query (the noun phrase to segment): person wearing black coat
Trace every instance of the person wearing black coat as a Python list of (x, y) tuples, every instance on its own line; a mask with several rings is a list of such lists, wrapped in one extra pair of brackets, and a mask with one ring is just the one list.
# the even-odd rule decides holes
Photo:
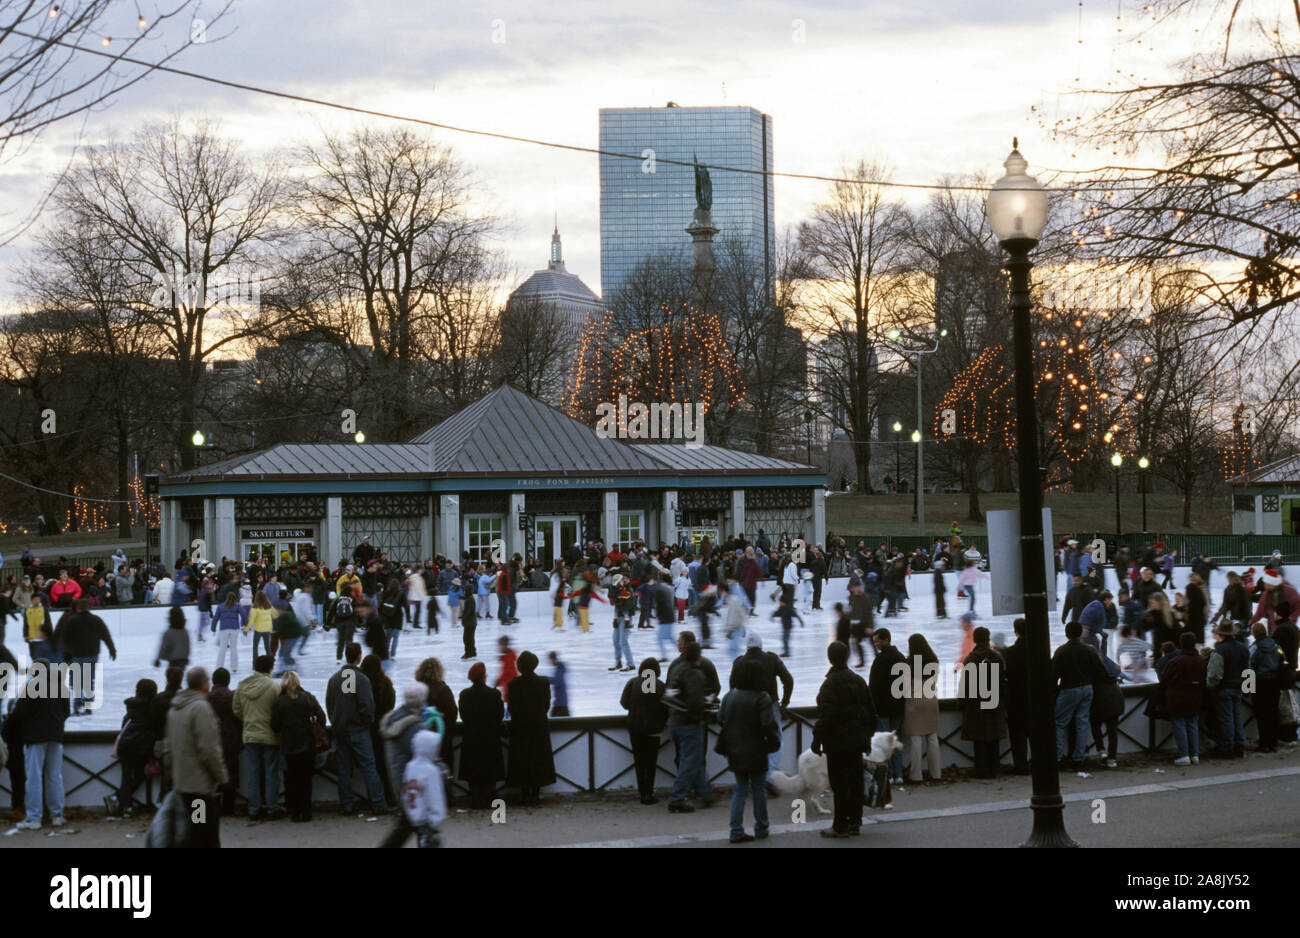
[(946, 588), (944, 578), (944, 561), (935, 561), (933, 577), (936, 613), (936, 618), (943, 619), (948, 618), (946, 611)]
[[(44, 811), (48, 809), (54, 826), (63, 825), (64, 791), (62, 765), (65, 724), (71, 710), (66, 682), (59, 693), (34, 696), (20, 695), (10, 717), (18, 724), (22, 743), (21, 749), (10, 757), (26, 759), (28, 768), (33, 770), (33, 776), (26, 779), (26, 817), (18, 826), (22, 829), (40, 829)], [(37, 662), (31, 665), (29, 673), (41, 680), (56, 682), (61, 680), (59, 671), (46, 663)]]
[(1012, 623), (1017, 641), (1004, 651), (1007, 699), (1006, 704), (1006, 718), (1014, 770), (1017, 775), (1026, 775), (1030, 773), (1030, 765), (1028, 759), (1028, 729), (1029, 687), (1027, 671), (1027, 648), (1023, 637), (1024, 619), (1020, 617)]
[(271, 728), (279, 736), (281, 749), (285, 762), (285, 795), (287, 812), (293, 822), (309, 822), (312, 817), (311, 791), (315, 757), (312, 729), (313, 723), (323, 729), (326, 725), (326, 716), (317, 699), (303, 688), (296, 672), (290, 670), (282, 677), (280, 695), (273, 701), (271, 716)]
[[(741, 658), (733, 670), (733, 688), (722, 701), (719, 715), (721, 726), (715, 751), (726, 757), (736, 782), (730, 811), (730, 843), (740, 843), (767, 838), (769, 829), (765, 785), (768, 769), (768, 747), (779, 739), (780, 729), (773, 715), (773, 700), (765, 690), (767, 675), (762, 665), (754, 659)], [(754, 835), (745, 834), (744, 826), (744, 809), (748, 794), (753, 796)]]
[(811, 749), (814, 754), (825, 754), (834, 803), (834, 819), (831, 827), (820, 832), (823, 837), (843, 838), (860, 833), (865, 794), (862, 755), (870, 750), (870, 739), (877, 720), (867, 683), (847, 665), (849, 654), (848, 647), (838, 641), (828, 645), (827, 654), (831, 667), (817, 695), (819, 717), (814, 726)]
[(158, 692), (157, 683), (147, 678), (137, 682), (135, 695), (125, 701), (125, 713), (122, 726), (116, 745), (116, 754), (121, 766), (121, 780), (114, 804), (109, 798), (110, 815), (130, 817), (134, 814), (134, 792), (145, 779), (147, 762), (153, 757), (156, 739), (151, 726), (151, 706)]
[(663, 702), (666, 685), (659, 679), (660, 667), (657, 659), (651, 657), (642, 661), (635, 676), (626, 681), (619, 703), (628, 713), (627, 723), (630, 747), (633, 753), (638, 791), (642, 805), (658, 804), (658, 800), (654, 795), (654, 784), (657, 771), (657, 761), (661, 735), (668, 719), (668, 708)]
[(422, 661), (414, 673), (415, 680), (426, 685), (428, 689), (427, 705), (436, 708), (443, 717), (444, 725), (439, 751), (440, 759), (450, 772), (453, 762), (453, 748), (454, 730), (458, 717), (458, 709), (455, 696), (444, 680), (445, 669), (439, 659), (431, 657)]
[[(896, 677), (899, 673), (898, 666), (906, 666), (904, 655), (891, 644), (892, 636), (888, 629), (876, 628), (873, 635), (873, 643), (877, 651), (869, 672), (868, 682), (876, 720), (875, 731), (901, 733), (906, 698), (892, 694), (892, 687)], [(903, 767), (901, 753), (895, 753), (888, 759), (889, 779), (895, 784), (901, 784), (903, 780)]]
[(548, 713), (550, 708), (551, 692), (549, 679), (535, 673), (540, 661), (531, 651), (523, 651), (516, 664), (521, 674), (509, 682), (506, 693), (510, 716), (510, 756), (508, 770), (508, 783), (520, 788), (522, 805), (540, 805), (540, 788), (555, 782), (554, 760), (549, 735)]
[(459, 710), (463, 736), (457, 777), (469, 784), (471, 809), (488, 808), (498, 782), (505, 778), (505, 765), (502, 750), (502, 725), (505, 709), (500, 690), (486, 685), (487, 667), (481, 662), (476, 662), (469, 671), (470, 686), (461, 691), (459, 698)]

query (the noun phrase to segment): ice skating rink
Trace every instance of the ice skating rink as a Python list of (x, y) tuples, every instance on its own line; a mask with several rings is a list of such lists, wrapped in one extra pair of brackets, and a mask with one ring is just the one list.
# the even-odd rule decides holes
[[(518, 625), (502, 626), (496, 618), (480, 618), (476, 636), (477, 658), (486, 664), (490, 681), (496, 680), (498, 637), (509, 634), (515, 651), (532, 650), (542, 661), (540, 673), (552, 674), (546, 653), (555, 650), (566, 664), (571, 715), (578, 716), (622, 714), (618, 700), (629, 673), (607, 671), (614, 662), (612, 612), (607, 604), (592, 602), (590, 632), (581, 633), (575, 620), (566, 617), (564, 632), (553, 632), (550, 601), (544, 592), (519, 593)], [(69, 720), (68, 730), (117, 730), (121, 724), (124, 700), (133, 694), (136, 681), (147, 676), (164, 686), (164, 667), (151, 667), (169, 611), (165, 607), (96, 610), (108, 625), (119, 653), (115, 662), (102, 655), (105, 685), (102, 705), (90, 716)], [(956, 687), (954, 667), (963, 637), (958, 616), (969, 608), (969, 600), (956, 598), (956, 573), (945, 574), (948, 619), (936, 619), (932, 573), (910, 576), (908, 609), (892, 619), (878, 616), (874, 624), (890, 628), (894, 643), (905, 651), (907, 636), (917, 631), (925, 635), (941, 660), (942, 696), (953, 696)], [(822, 610), (804, 613), (805, 627), (794, 626), (787, 666), (795, 679), (792, 706), (811, 706), (828, 667), (824, 651), (834, 632), (833, 603), (847, 600), (847, 578), (836, 578), (823, 589)], [(433, 635), (409, 628), (401, 636), (391, 677), (398, 686), (413, 679), (414, 668), (426, 657), (437, 656), (446, 667), (448, 683), (457, 694), (469, 683), (466, 675), (473, 661), (463, 661), (462, 629), (449, 627), (445, 602), (439, 597), (441, 631)], [(327, 680), (335, 672), (336, 633), (317, 629), (306, 642), (306, 650), (295, 654), (295, 669), (306, 687), (323, 702)], [(776, 587), (771, 581), (758, 585), (758, 616), (748, 618), (748, 628), (758, 631), (765, 650), (781, 651), (781, 627), (770, 615), (777, 606), (770, 596)], [(975, 604), (976, 622), (1013, 643), (1012, 616), (992, 617), (989, 580), (981, 580)], [(705, 652), (717, 667), (725, 688), (732, 659), (717, 616), (713, 617), (713, 649)], [(191, 663), (214, 669), (218, 652), (209, 632), (206, 644), (195, 641), (196, 610), (190, 606)], [(631, 630), (630, 643), (636, 661), (659, 655), (655, 629)], [(1238, 564), (1214, 571), (1211, 586), (1211, 611), (1217, 609), (1228, 569), (1263, 568), (1263, 564)], [(231, 686), (251, 672), (252, 635), (239, 640), (240, 661)], [(1052, 615), (1052, 647), (1065, 640), (1059, 607)], [(10, 649), (25, 663), (16, 623), (9, 626)], [(1184, 585), (1190, 568), (1177, 568), (1174, 583)], [(691, 618), (674, 629), (698, 630), (697, 622)], [(1065, 577), (1057, 576), (1058, 596), (1065, 598)], [(1107, 588), (1115, 591), (1114, 572), (1107, 570)], [(1297, 570), (1287, 568), (1288, 581)]]

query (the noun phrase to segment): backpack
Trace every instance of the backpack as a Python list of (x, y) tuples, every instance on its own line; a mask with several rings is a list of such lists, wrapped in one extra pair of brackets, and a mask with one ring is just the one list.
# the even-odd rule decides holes
[(349, 595), (345, 594), (338, 598), (335, 608), (335, 618), (349, 617), (353, 615), (353, 600)]

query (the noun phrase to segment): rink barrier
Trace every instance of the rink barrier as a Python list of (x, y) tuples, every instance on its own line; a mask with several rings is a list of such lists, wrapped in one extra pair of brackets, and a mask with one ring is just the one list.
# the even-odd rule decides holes
[[(1185, 567), (1198, 552), (1217, 562), (1242, 563), (1267, 560), (1274, 550), (1281, 550), (1287, 564), (1300, 563), (1300, 535), (1183, 534), (1179, 533), (1116, 533), (1079, 531), (1071, 532), (1055, 531), (1056, 538), (1075, 538), (1084, 546), (1098, 539), (1107, 545), (1110, 558), (1120, 546), (1127, 546), (1136, 557), (1148, 543), (1162, 542), (1167, 550), (1177, 550), (1177, 565)], [(848, 553), (852, 554), (859, 540), (864, 541), (868, 549), (874, 550), (880, 543), (909, 554), (920, 546), (929, 551), (937, 540), (948, 540), (947, 535), (922, 536), (912, 535), (877, 536), (836, 532), (836, 536), (843, 539)], [(988, 539), (986, 535), (962, 535), (963, 543), (968, 547), (973, 546), (984, 555), (988, 555)]]
[[(624, 716), (551, 718), (550, 731), (557, 781), (543, 790), (552, 794), (597, 793), (635, 789), (634, 765)], [(63, 768), (66, 805), (102, 810), (105, 795), (115, 793), (120, 779), (119, 762), (111, 756), (116, 733), (109, 731), (67, 732), (64, 745)], [(1174, 742), (1170, 723), (1145, 716), (1146, 701), (1158, 685), (1142, 685), (1123, 688), (1126, 706), (1119, 723), (1118, 754), (1170, 754)], [(961, 700), (941, 699), (939, 738), (943, 767), (973, 765), (973, 745), (961, 738)], [(798, 757), (810, 745), (817, 708), (792, 708), (782, 719), (783, 744), (779, 769), (793, 775)], [(668, 789), (674, 781), (674, 747), (667, 729), (661, 736), (655, 788)], [(337, 775), (322, 768), (315, 771), (312, 801), (325, 805), (338, 803)], [(706, 744), (706, 768), (711, 781), (730, 782), (725, 758), (712, 751), (717, 739), (717, 725), (709, 725)], [(141, 804), (153, 804), (158, 797), (157, 777), (145, 781), (136, 797)], [(466, 795), (469, 789), (453, 775), (448, 787), (450, 796)], [(7, 802), (10, 798), (8, 771), (0, 773), (0, 791)], [(366, 797), (363, 780), (354, 771), (354, 787), (363, 804)], [(1010, 744), (1004, 737), (1000, 760), (1010, 765)], [(1254, 721), (1249, 703), (1244, 703), (1248, 730)], [(454, 744), (457, 768), (461, 738), (458, 731)], [(508, 765), (509, 735), (501, 741)], [(236, 798), (239, 805), (247, 803), (241, 792)], [(906, 748), (902, 754), (905, 762), (911, 759)]]

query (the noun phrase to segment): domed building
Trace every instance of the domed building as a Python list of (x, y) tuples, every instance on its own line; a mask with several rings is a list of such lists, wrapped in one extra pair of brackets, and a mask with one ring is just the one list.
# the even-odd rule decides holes
[(603, 309), (602, 301), (578, 276), (567, 271), (562, 258), (562, 246), (557, 224), (552, 236), (550, 258), (546, 268), (535, 272), (510, 294), (507, 305), (512, 306), (523, 303), (535, 303), (542, 308), (552, 310), (564, 316), (570, 329), (576, 336), (581, 330), (587, 313), (600, 313)]

